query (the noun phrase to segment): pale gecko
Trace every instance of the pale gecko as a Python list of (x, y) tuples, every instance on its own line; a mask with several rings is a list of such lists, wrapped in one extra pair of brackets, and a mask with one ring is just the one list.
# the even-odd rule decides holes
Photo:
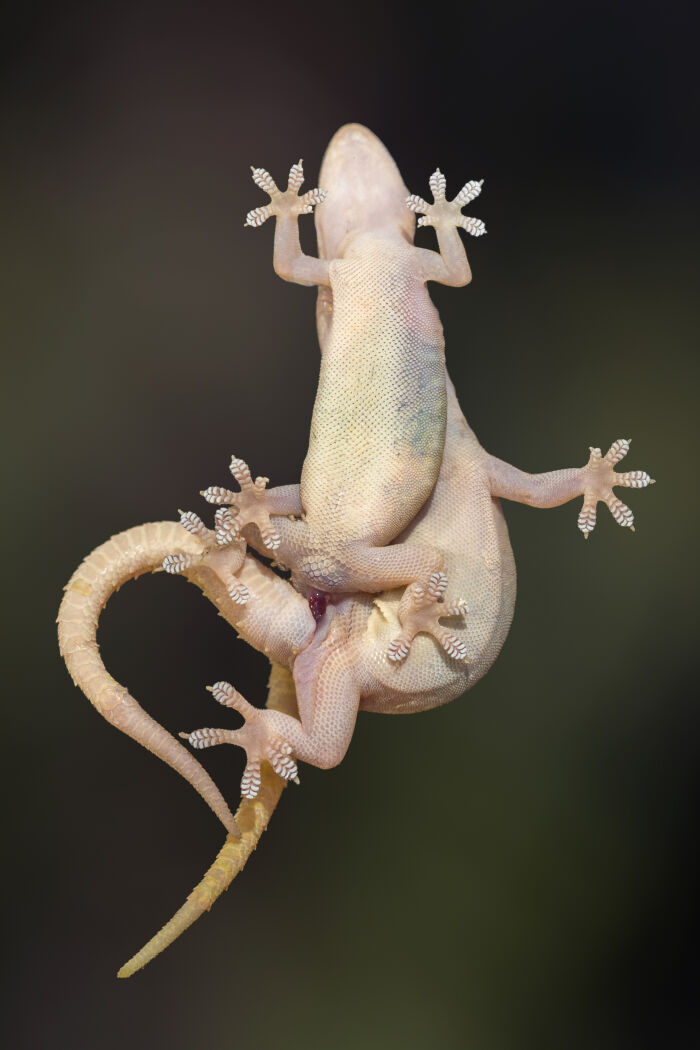
[[(267, 490), (267, 478), (253, 480), (246, 464), (234, 457), (230, 466), (241, 492), (211, 486), (202, 495), (219, 506), (212, 531), (191, 511), (179, 522), (150, 523), (119, 534), (88, 556), (68, 583), (59, 615), (59, 643), (72, 677), (104, 716), (178, 770), (200, 793), (229, 830), (225, 845), (205, 877), (171, 921), (119, 971), (128, 977), (171, 942), (212, 903), (242, 867), (261, 835), (286, 781), (297, 778), (297, 760), (326, 768), (339, 764), (348, 748), (359, 709), (391, 713), (419, 711), (447, 703), (475, 684), (493, 664), (509, 631), (515, 600), (515, 567), (499, 499), (552, 508), (582, 494), (578, 526), (586, 538), (594, 528), (597, 502), (604, 501), (619, 524), (633, 529), (633, 513), (613, 494), (613, 486), (640, 488), (653, 482), (645, 471), (614, 472), (630, 443), (619, 438), (604, 455), (594, 447), (585, 466), (531, 476), (486, 453), (467, 424), (445, 370), (441, 325), (424, 286), (429, 279), (464, 286), (472, 276), (457, 229), (483, 234), (483, 222), (462, 215), (462, 207), (479, 194), (481, 183), (469, 181), (451, 202), (439, 170), (430, 178), (434, 204), (408, 193), (390, 153), (372, 133), (357, 124), (340, 128), (327, 149), (319, 180), (324, 188), (301, 196), (302, 164), (292, 166), (287, 192), (281, 193), (265, 170), (254, 168), (253, 179), (271, 196), (270, 204), (248, 213), (248, 226), (276, 215), (274, 266), (285, 279), (319, 286), (317, 323), (322, 355), (321, 372), (301, 485)], [(255, 708), (225, 681), (210, 687), (215, 699), (243, 715), (243, 727), (180, 733), (196, 748), (231, 742), (247, 750), (241, 801), (235, 819), (211, 778), (191, 754), (149, 716), (103, 666), (96, 643), (97, 618), (107, 599), (125, 580), (162, 567), (198, 585), (241, 636), (269, 656), (273, 666), (267, 709)], [(319, 258), (303, 255), (299, 244), (297, 218), (315, 207)], [(414, 247), (414, 212), (437, 231), (439, 253)], [(246, 552), (246, 543), (292, 569), (289, 582)]]

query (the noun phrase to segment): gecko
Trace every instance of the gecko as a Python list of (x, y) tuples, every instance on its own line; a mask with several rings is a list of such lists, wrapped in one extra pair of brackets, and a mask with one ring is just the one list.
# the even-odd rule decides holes
[[(484, 222), (462, 215), (462, 207), (481, 193), (481, 182), (468, 181), (451, 203), (445, 199), (445, 177), (437, 170), (429, 181), (436, 199), (423, 218), (437, 229), (438, 252), (418, 248), (413, 242), (414, 217), (405, 204), (407, 193), (395, 162), (377, 138), (358, 126), (348, 126), (335, 136), (326, 152), (319, 178), (324, 188), (298, 195), (304, 174), (301, 161), (290, 169), (287, 191), (281, 192), (266, 169), (253, 168), (253, 180), (271, 198), (268, 204), (248, 212), (246, 226), (257, 227), (275, 216), (274, 270), (286, 280), (320, 287), (319, 310), (323, 315), (320, 374), (300, 486), (268, 493), (262, 480), (255, 486), (245, 463), (234, 458), (230, 468), (242, 491), (237, 494), (213, 485), (201, 493), (211, 504), (235, 506), (238, 528), (253, 525), (267, 551), (292, 570), (295, 586), (325, 593), (381, 592), (395, 586), (427, 581), (443, 567), (438, 549), (394, 541), (420, 510), (435, 484), (443, 454), (447, 405), (443, 328), (426, 286), (429, 281), (462, 287), (472, 279), (469, 263), (457, 231), (461, 227), (475, 237), (485, 233)], [(299, 243), (298, 216), (319, 204), (319, 258), (304, 255)], [(411, 196), (408, 206), (415, 211), (425, 205), (421, 198)]]
[[(286, 202), (263, 169), (254, 169), (254, 180), (271, 194), (271, 205), (248, 213), (249, 226), (277, 214), (274, 265), (284, 278), (319, 286), (316, 320), (323, 363), (301, 485), (267, 489), (268, 479), (253, 479), (246, 464), (234, 456), (231, 468), (241, 491), (204, 489), (205, 498), (218, 505), (212, 530), (193, 512), (182, 513), (180, 522), (150, 523), (117, 535), (88, 556), (69, 581), (59, 614), (59, 644), (72, 677), (102, 714), (177, 769), (195, 787), (225, 825), (228, 837), (214, 864), (174, 918), (119, 972), (128, 977), (170, 943), (213, 902), (241, 868), (260, 837), (285, 783), (297, 779), (300, 760), (327, 769), (343, 761), (360, 710), (390, 713), (416, 712), (450, 702), (476, 683), (490, 669), (507, 636), (514, 609), (517, 576), (500, 499), (549, 508), (583, 495), (578, 527), (587, 539), (595, 525), (597, 503), (605, 501), (618, 524), (633, 529), (633, 513), (613, 494), (614, 487), (640, 488), (654, 482), (645, 471), (615, 472), (630, 443), (618, 438), (605, 454), (592, 447), (586, 465), (532, 476), (485, 452), (465, 420), (444, 365), (442, 339), (423, 286), (431, 279), (465, 283), (471, 273), (456, 229), (474, 221), (460, 214), (465, 200), (446, 201), (444, 178), (438, 171), (431, 180), (434, 204), (409, 194), (388, 151), (368, 129), (348, 124), (330, 142), (321, 172), (328, 199), (316, 190), (299, 198), (299, 165), (292, 168)], [(244, 717), (241, 728), (206, 728), (179, 734), (197, 749), (230, 742), (246, 750), (241, 803), (234, 817), (213, 781), (191, 753), (152, 719), (103, 666), (96, 643), (97, 620), (104, 603), (123, 581), (161, 568), (190, 580), (203, 591), (238, 633), (272, 660), (273, 670), (267, 707), (258, 709), (223, 679), (209, 688), (215, 700)], [(341, 387), (348, 382), (348, 361), (323, 367), (341, 346), (362, 352), (363, 341), (346, 341), (336, 327), (348, 321), (334, 299), (333, 273), (353, 257), (353, 244), (376, 254), (386, 236), (391, 267), (412, 246), (415, 216), (437, 230), (439, 253), (415, 249), (418, 269), (406, 274), (406, 258), (400, 263), (399, 289), (411, 285), (411, 302), (418, 303), (418, 326), (433, 325), (429, 351), (421, 338), (418, 359), (438, 368), (440, 381), (432, 386), (435, 403), (407, 443), (402, 389), (372, 439), (389, 439), (388, 468), (382, 484), (372, 488), (380, 462), (366, 478), (373, 498), (370, 530), (356, 491), (343, 477), (342, 449), (329, 452), (330, 471), (323, 472), (324, 425), (338, 438), (333, 402), (324, 405), (334, 373)], [(410, 518), (395, 509), (391, 488), (404, 470), (421, 485), (422, 501), (411, 503)], [(295, 221), (315, 204), (319, 259), (301, 255)], [(287, 581), (250, 552), (278, 556), (293, 572)], [(339, 480), (344, 511), (361, 510), (335, 537)], [(363, 437), (355, 431), (348, 436), (352, 472), (362, 460)], [(402, 421), (396, 445), (386, 429), (386, 419)], [(375, 340), (369, 350), (382, 359), (383, 340)], [(357, 325), (366, 334), (372, 310)], [(344, 412), (343, 427), (351, 427), (354, 415)], [(417, 439), (416, 462), (406, 452)], [(362, 571), (361, 555), (369, 556), (370, 570)], [(448, 584), (464, 598), (448, 598)], [(332, 505), (324, 516), (322, 493)]]

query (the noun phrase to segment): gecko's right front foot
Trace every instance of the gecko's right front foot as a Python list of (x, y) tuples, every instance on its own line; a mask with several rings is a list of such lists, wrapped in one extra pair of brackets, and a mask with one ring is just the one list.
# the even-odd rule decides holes
[(482, 236), (486, 231), (485, 225), (481, 220), (463, 215), (461, 209), (479, 195), (484, 181), (468, 181), (452, 201), (446, 200), (446, 179), (438, 168), (428, 180), (435, 203), (430, 204), (414, 193), (406, 198), (406, 208), (422, 216), (418, 220), (418, 226), (449, 227), (459, 226), (473, 236)]
[(270, 198), (270, 204), (253, 209), (247, 213), (245, 226), (258, 227), (273, 215), (278, 216), (284, 214), (295, 216), (312, 213), (314, 206), (324, 201), (327, 192), (318, 188), (313, 189), (300, 196), (298, 192), (304, 180), (302, 159), (292, 166), (289, 173), (287, 191), (280, 191), (270, 174), (263, 168), (251, 168), (253, 180)]

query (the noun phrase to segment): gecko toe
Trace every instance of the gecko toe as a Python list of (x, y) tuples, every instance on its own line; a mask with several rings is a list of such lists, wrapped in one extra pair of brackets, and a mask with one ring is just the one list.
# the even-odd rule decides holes
[(432, 635), (450, 657), (456, 660), (468, 663), (466, 643), (453, 632), (449, 631), (439, 623), (441, 619), (451, 617), (463, 617), (468, 611), (467, 603), (461, 598), (443, 601), (448, 582), (444, 572), (434, 572), (424, 586), (418, 581), (407, 587), (398, 608), (398, 617), (402, 628), (400, 634), (393, 639), (385, 654), (392, 663), (401, 664), (409, 654), (413, 640), (418, 633), (426, 633)]

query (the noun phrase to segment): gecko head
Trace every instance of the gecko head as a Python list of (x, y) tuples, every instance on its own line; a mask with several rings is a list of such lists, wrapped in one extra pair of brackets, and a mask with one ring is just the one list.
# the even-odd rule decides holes
[(408, 192), (396, 164), (384, 145), (371, 131), (359, 124), (348, 124), (340, 128), (332, 138), (325, 152), (318, 183), (329, 194), (322, 206), (315, 210), (319, 255), (327, 260), (336, 257), (342, 242), (358, 233), (382, 231), (386, 234), (395, 231), (396, 235), (412, 244), (416, 219), (404, 205)]

